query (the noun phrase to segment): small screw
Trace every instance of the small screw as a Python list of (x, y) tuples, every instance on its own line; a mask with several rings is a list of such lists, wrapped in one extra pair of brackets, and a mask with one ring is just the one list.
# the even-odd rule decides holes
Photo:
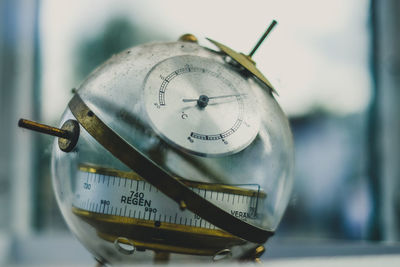
[(179, 206), (180, 204), (180, 208), (183, 212), (187, 207), (187, 206), (185, 202), (186, 201), (181, 200)]

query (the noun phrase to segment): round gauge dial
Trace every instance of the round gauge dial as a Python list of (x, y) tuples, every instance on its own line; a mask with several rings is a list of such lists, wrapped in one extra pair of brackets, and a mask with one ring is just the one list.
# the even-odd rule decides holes
[(260, 121), (256, 108), (255, 100), (245, 79), (240, 75), (223, 64), (211, 59), (195, 56), (184, 55), (170, 58), (159, 63), (149, 72), (144, 85), (144, 98), (146, 111), (153, 127), (166, 141), (188, 152), (203, 156), (220, 156), (235, 153), (247, 147), (254, 139), (258, 132)]

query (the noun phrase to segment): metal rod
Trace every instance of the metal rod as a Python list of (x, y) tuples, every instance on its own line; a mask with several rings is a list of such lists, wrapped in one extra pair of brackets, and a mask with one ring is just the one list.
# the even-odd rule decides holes
[(249, 54), (249, 55), (247, 56), (252, 57), (261, 44), (265, 39), (271, 31), (275, 26), (277, 23), (276, 19), (275, 21), (274, 19), (267, 29), (263, 35), (259, 40), (258, 42)]
[(18, 126), (27, 129), (31, 130), (50, 135), (60, 137), (60, 138), (71, 139), (71, 133), (68, 131), (64, 130), (54, 127), (28, 120), (24, 119), (20, 119), (18, 122)]

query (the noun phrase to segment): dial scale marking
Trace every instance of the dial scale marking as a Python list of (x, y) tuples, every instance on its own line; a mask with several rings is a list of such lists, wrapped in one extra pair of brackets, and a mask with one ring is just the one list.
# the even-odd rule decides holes
[(260, 121), (255, 107), (256, 102), (244, 77), (234, 71), (230, 67), (211, 59), (195, 56), (186, 55), (169, 58), (157, 64), (150, 72), (146, 79), (144, 86), (144, 96), (145, 108), (151, 124), (157, 133), (169, 143), (187, 152), (203, 156), (223, 156), (238, 152), (248, 146), (254, 139), (258, 132)]

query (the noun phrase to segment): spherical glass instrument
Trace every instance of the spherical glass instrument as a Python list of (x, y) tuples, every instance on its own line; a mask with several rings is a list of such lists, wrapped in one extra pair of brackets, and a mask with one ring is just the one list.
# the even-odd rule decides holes
[(152, 257), (160, 261), (170, 259), (207, 259), (218, 260), (223, 258), (256, 259), (264, 251), (262, 245), (274, 232), (288, 203), (292, 182), (293, 160), (293, 143), (288, 121), (273, 96), (273, 89), (269, 82), (256, 68), (250, 57), (240, 54), (217, 42), (210, 40), (220, 51), (199, 46), (192, 35), (186, 35), (179, 42), (147, 44), (131, 48), (114, 56), (94, 71), (78, 89), (68, 106), (61, 120), (61, 130), (20, 120), (22, 126), (59, 136), (53, 147), (52, 166), (54, 190), (63, 215), (71, 230), (99, 261), (106, 263), (131, 262)]

